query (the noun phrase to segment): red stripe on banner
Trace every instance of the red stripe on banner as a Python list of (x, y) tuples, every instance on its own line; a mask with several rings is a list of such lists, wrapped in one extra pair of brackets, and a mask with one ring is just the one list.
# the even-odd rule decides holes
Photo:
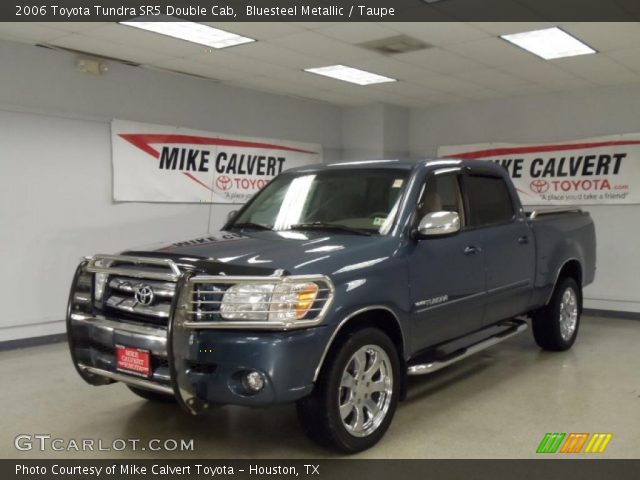
[(550, 145), (531, 146), (521, 147), (506, 147), (467, 152), (448, 155), (442, 158), (469, 159), (479, 159), (487, 157), (492, 157), (513, 154), (518, 154), (539, 153), (555, 151), (563, 151), (575, 149), (586, 149), (613, 146), (617, 146), (640, 145), (640, 141), (605, 141), (603, 142), (581, 143), (572, 144)]
[(284, 151), (312, 154), (316, 154), (316, 152), (280, 145), (265, 143), (236, 140), (214, 137), (201, 137), (188, 135), (168, 134), (119, 134), (120, 137), (153, 156), (158, 157), (159, 153), (149, 145), (158, 143), (165, 144), (188, 144), (207, 145), (230, 146), (249, 148), (261, 148)]
[(212, 189), (204, 183), (191, 174), (187, 172), (182, 172), (183, 174), (192, 180), (209, 190), (213, 192), (213, 189)]

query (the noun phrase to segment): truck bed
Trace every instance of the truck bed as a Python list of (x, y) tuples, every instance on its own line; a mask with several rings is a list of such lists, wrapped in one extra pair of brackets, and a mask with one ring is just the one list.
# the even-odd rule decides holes
[(540, 208), (527, 213), (527, 220), (531, 226), (535, 238), (536, 252), (536, 271), (532, 301), (533, 306), (541, 306), (547, 303), (560, 271), (567, 262), (576, 261), (586, 269), (581, 274), (583, 288), (594, 280), (596, 258), (594, 225), (589, 213), (577, 208)]

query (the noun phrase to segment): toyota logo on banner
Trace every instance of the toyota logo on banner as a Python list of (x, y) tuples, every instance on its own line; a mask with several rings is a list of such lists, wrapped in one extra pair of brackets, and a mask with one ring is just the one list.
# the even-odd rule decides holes
[(549, 188), (549, 183), (545, 180), (538, 179), (530, 182), (530, 188), (534, 193), (541, 194), (546, 192)]

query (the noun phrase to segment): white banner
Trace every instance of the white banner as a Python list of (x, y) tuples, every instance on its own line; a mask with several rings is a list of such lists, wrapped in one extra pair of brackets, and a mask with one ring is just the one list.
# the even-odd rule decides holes
[(509, 173), (520, 195), (522, 203), (526, 205), (577, 205), (600, 204), (640, 204), (640, 134), (626, 134), (568, 142), (540, 145), (522, 145), (487, 143), (457, 146), (443, 146), (438, 149), (438, 156), (451, 158), (488, 160), (501, 164)]
[(114, 181), (114, 201), (229, 203), (243, 203), (278, 174), (286, 169), (322, 161), (322, 147), (318, 144), (311, 144), (287, 141), (244, 137), (173, 127), (117, 120), (113, 120), (111, 126)]

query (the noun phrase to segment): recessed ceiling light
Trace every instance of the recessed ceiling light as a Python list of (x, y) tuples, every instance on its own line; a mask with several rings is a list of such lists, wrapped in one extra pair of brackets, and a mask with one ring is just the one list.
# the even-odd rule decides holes
[(360, 85), (366, 85), (390, 82), (394, 82), (398, 80), (380, 75), (355, 68), (342, 65), (333, 65), (322, 67), (305, 69), (304, 71)]
[(256, 40), (246, 37), (198, 23), (178, 21), (158, 22), (130, 21), (118, 22), (124, 25), (129, 26), (199, 44), (218, 49), (253, 42)]
[(546, 60), (596, 53), (596, 51), (576, 38), (556, 27), (551, 28), (500, 36), (504, 39)]

